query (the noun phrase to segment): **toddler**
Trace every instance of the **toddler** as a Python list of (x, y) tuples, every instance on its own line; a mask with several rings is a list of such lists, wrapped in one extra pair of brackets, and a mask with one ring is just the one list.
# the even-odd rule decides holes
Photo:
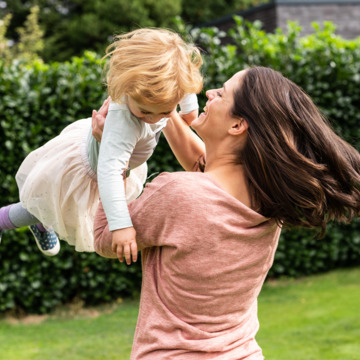
[[(2, 230), (28, 226), (32, 232), (39, 248), (46, 255), (56, 255), (60, 248), (58, 237), (66, 241), (78, 251), (94, 251), (93, 242), (93, 222), (100, 195), (113, 237), (123, 244), (122, 250), (129, 265), (131, 253), (135, 262), (137, 255), (135, 233), (126, 203), (136, 198), (140, 194), (147, 175), (146, 161), (152, 154), (169, 117), (180, 102), (182, 116), (191, 118), (197, 115), (198, 107), (196, 95), (202, 88), (202, 77), (200, 71), (202, 60), (199, 50), (193, 45), (185, 43), (178, 34), (164, 29), (140, 29), (117, 37), (107, 50), (109, 59), (107, 71), (108, 109), (101, 145), (92, 135), (91, 126), (91, 118), (79, 120), (66, 127), (59, 135), (28, 155), (21, 165), (16, 175), (16, 179), (19, 189), (20, 203), (8, 205), (0, 209), (0, 238)], [(124, 176), (128, 176), (126, 182), (126, 192), (124, 185)]]

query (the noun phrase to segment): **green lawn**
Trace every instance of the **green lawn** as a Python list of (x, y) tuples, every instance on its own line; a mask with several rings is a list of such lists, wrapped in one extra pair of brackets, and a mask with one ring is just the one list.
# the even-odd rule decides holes
[(270, 282), (264, 287), (259, 300), (259, 308), (260, 330), (256, 339), (262, 348), (266, 359), (286, 360), (345, 360), (360, 359), (360, 268), (336, 271), (327, 274), (309, 277), (299, 280), (274, 282), (274, 285)]
[[(360, 268), (347, 270), (341, 270), (322, 275), (295, 280), (283, 280), (266, 283), (259, 300), (260, 329), (257, 338), (267, 360), (343, 360), (360, 359)], [(47, 318), (29, 317), (19, 321), (7, 318), (0, 320), (0, 359), (13, 360), (50, 360), (65, 359), (76, 360), (129, 359), (133, 334), (136, 322), (138, 302), (134, 301), (95, 308), (77, 310), (72, 307), (59, 310)]]

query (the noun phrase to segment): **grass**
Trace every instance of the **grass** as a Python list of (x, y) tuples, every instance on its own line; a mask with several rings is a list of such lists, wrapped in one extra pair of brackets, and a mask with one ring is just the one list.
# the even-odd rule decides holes
[(129, 359), (138, 310), (138, 302), (126, 302), (122, 304), (110, 305), (88, 310), (75, 309), (71, 306), (62, 310), (61, 314), (57, 312), (45, 319), (41, 316), (29, 316), (18, 322), (13, 319), (5, 319), (0, 322), (0, 359), (13, 360), (61, 360), (65, 359), (74, 360), (110, 360)]
[(359, 310), (360, 300), (360, 267), (349, 270), (340, 270), (320, 275), (308, 277), (300, 280), (285, 280), (273, 283), (268, 282), (262, 291), (259, 301), (259, 308), (260, 330), (257, 336), (257, 340), (262, 347), (266, 359), (317, 360), (323, 359), (330, 360), (344, 360), (359, 359), (360, 349), (360, 314)]
[[(340, 270), (325, 274), (294, 280), (287, 279), (267, 282), (259, 298), (259, 310), (260, 328), (257, 338), (266, 358), (270, 360), (344, 360), (359, 359), (360, 347), (360, 314), (359, 310), (360, 300), (360, 268)], [(138, 301), (118, 303), (91, 309), (76, 308), (76, 304), (56, 311), (52, 315), (45, 317), (29, 316), (23, 319), (6, 318), (0, 319), (0, 358), (8, 360), (56, 360), (60, 359), (83, 360), (121, 360), (129, 359), (138, 308)]]

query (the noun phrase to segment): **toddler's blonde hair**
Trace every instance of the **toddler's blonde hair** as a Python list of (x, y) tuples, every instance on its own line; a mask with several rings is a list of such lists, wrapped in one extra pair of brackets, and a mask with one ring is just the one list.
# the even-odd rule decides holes
[(106, 50), (107, 55), (110, 59), (107, 65), (107, 82), (108, 92), (114, 102), (121, 102), (123, 96), (128, 95), (137, 102), (146, 105), (160, 104), (164, 106), (175, 106), (187, 93), (199, 93), (203, 85), (203, 80), (200, 70), (202, 60), (199, 49), (192, 44), (185, 43), (177, 33), (165, 29), (143, 28), (121, 35), (116, 36), (115, 41)]

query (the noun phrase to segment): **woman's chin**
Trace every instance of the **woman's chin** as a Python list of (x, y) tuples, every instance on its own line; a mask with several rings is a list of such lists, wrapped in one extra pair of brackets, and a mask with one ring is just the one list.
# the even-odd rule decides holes
[(198, 118), (194, 120), (191, 124), (191, 127), (195, 129), (194, 130), (196, 130), (196, 128), (204, 122), (206, 116), (205, 113), (201, 113), (198, 117)]

